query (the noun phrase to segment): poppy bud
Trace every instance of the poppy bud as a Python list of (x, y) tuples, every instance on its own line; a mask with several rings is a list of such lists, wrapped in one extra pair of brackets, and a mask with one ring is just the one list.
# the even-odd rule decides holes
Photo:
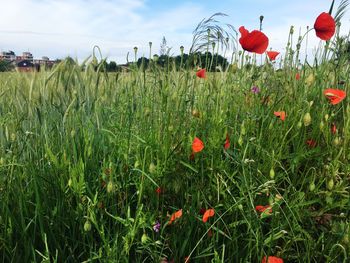
[(336, 137), (333, 141), (333, 145), (335, 146), (339, 146), (341, 142), (340, 138), (338, 137)]
[(328, 122), (329, 116), (327, 113), (324, 117), (326, 122), (327, 120)]
[(2, 156), (0, 159), (0, 165), (3, 165), (4, 164), (4, 160)]
[(238, 140), (238, 143), (241, 147), (243, 143), (243, 139), (241, 135)]
[(271, 179), (274, 179), (275, 175), (275, 172), (273, 168), (272, 169), (271, 167), (270, 172), (269, 174)]
[(180, 51), (182, 55), (184, 51), (184, 46), (180, 46)]
[(244, 205), (240, 204), (237, 206), (239, 210), (243, 210), (243, 206)]
[(241, 135), (243, 135), (243, 137), (246, 133), (246, 129), (245, 128), (244, 121), (241, 126)]
[(137, 159), (136, 162), (134, 164), (134, 168), (138, 168), (140, 165), (139, 161)]
[(328, 190), (332, 190), (334, 186), (334, 182), (333, 178), (332, 178), (328, 180), (327, 183), (327, 188)]
[(149, 168), (149, 172), (152, 174), (156, 172), (156, 168), (157, 168), (155, 164), (152, 162), (151, 164), (150, 162)]
[(84, 225), (84, 230), (85, 232), (89, 232), (91, 229), (91, 222), (90, 224), (89, 220), (87, 220)]
[(309, 189), (311, 192), (315, 190), (315, 184), (314, 182), (310, 183), (309, 188)]
[(71, 187), (72, 185), (72, 181), (71, 177), (68, 181), (68, 186)]
[(15, 133), (11, 133), (10, 139), (13, 143), (16, 139), (16, 134)]
[(311, 116), (309, 112), (305, 114), (303, 120), (304, 126), (309, 126), (311, 123), (311, 119), (312, 121)]
[(320, 125), (319, 127), (321, 131), (323, 130), (324, 126), (324, 122), (322, 121), (321, 120)]
[(115, 188), (114, 189), (114, 185), (112, 181), (109, 181), (107, 185), (107, 193), (113, 193)]
[(141, 242), (142, 244), (146, 244), (147, 243), (149, 239), (146, 233), (143, 233), (142, 237), (141, 238)]
[(297, 128), (300, 129), (302, 126), (302, 122), (300, 120), (297, 124)]

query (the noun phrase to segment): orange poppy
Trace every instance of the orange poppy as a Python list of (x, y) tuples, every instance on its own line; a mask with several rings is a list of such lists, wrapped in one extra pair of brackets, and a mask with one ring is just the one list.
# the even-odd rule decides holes
[(300, 80), (300, 73), (296, 73), (295, 78), (296, 80)]
[(228, 133), (226, 135), (225, 145), (224, 143), (224, 149), (226, 150), (230, 148), (230, 141)]
[(316, 32), (316, 36), (323, 40), (329, 40), (334, 35), (336, 27), (336, 24), (334, 18), (328, 13), (322, 12), (317, 18), (314, 24), (314, 28)]
[(262, 260), (262, 263), (282, 263), (284, 262), (282, 258), (280, 258), (273, 256), (269, 256), (267, 260), (266, 261), (266, 256), (264, 256)]
[(177, 219), (181, 217), (182, 215), (182, 209), (181, 209), (177, 211), (171, 215), (168, 225), (169, 225)]
[(209, 218), (214, 216), (215, 214), (215, 210), (213, 209), (209, 209), (207, 210), (206, 210), (203, 216), (202, 220), (205, 224), (207, 222)]
[(266, 53), (268, 57), (271, 61), (274, 61), (276, 58), (280, 53), (281, 52), (273, 51), (266, 51)]
[(242, 26), (238, 29), (241, 34), (239, 41), (243, 49), (247, 51), (252, 52), (259, 54), (263, 54), (266, 50), (268, 46), (269, 40), (267, 36), (263, 33), (262, 32), (257, 30), (253, 30), (252, 32), (247, 31), (244, 26)]
[(346, 96), (346, 92), (344, 90), (334, 89), (326, 89), (325, 91), (324, 89), (324, 94), (329, 101), (332, 105), (335, 105), (341, 102)]
[(277, 112), (274, 112), (274, 114), (277, 118), (278, 116), (283, 122), (285, 120), (286, 116), (286, 115), (285, 111), (281, 111)]
[(195, 137), (192, 144), (192, 153), (196, 153), (200, 152), (204, 149), (204, 145), (202, 141), (199, 138)]
[(260, 205), (259, 205), (255, 207), (255, 210), (258, 212), (262, 213), (264, 212), (270, 214), (272, 213), (272, 207), (269, 205), (264, 206)]
[(206, 78), (206, 69), (204, 68), (205, 69), (201, 69), (196, 72), (196, 76), (200, 78)]

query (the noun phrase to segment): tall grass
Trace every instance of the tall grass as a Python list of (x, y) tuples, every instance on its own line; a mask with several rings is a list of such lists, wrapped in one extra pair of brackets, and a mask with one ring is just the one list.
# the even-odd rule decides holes
[[(0, 76), (0, 261), (5, 262), (160, 262), (165, 258), (183, 263), (188, 255), (191, 262), (260, 262), (263, 255), (278, 255), (288, 262), (349, 262), (349, 245), (350, 107), (347, 99), (335, 106), (329, 104), (321, 92), (330, 87), (345, 89), (349, 93), (349, 66), (347, 57), (330, 57), (314, 65), (300, 67), (294, 55), (287, 65), (276, 71), (269, 61), (260, 66), (254, 65), (240, 67), (232, 66), (220, 72), (209, 74), (206, 79), (197, 79), (193, 70), (165, 71), (153, 64), (146, 70), (133, 67), (130, 73), (108, 74), (90, 65), (85, 70), (68, 60), (61, 63), (53, 71), (29, 74), (7, 73)], [(193, 137), (200, 137), (205, 146), (203, 151), (190, 158)], [(215, 208), (215, 217), (203, 224), (199, 212), (201, 208)], [(171, 225), (167, 225), (170, 215), (179, 209), (183, 209), (183, 216)], [(273, 212), (261, 214), (254, 209), (258, 205), (270, 205)], [(286, 121), (282, 121), (274, 116), (274, 111), (287, 111)], [(227, 151), (223, 147), (227, 133), (232, 145)], [(156, 233), (152, 228), (157, 220), (161, 223), (160, 233)], [(261, 91), (258, 95), (250, 92), (251, 86), (258, 86)], [(332, 122), (337, 125), (336, 135), (330, 132)], [(306, 142), (311, 139), (318, 144), (311, 148)], [(310, 114), (312, 121), (303, 119), (306, 113)], [(295, 79), (296, 72), (302, 77)]]

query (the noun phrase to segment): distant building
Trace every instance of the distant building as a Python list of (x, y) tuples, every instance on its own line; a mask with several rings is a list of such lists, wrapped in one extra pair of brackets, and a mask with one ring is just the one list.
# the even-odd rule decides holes
[(26, 60), (33, 61), (33, 55), (29, 52), (24, 52), (23, 51), (22, 56), (16, 56), (16, 61)]
[(7, 52), (1, 52), (0, 55), (0, 60), (11, 61), (12, 61), (16, 60), (16, 55), (13, 51), (9, 51)]
[(59, 60), (54, 61), (49, 59), (47, 56), (44, 56), (40, 59), (34, 59), (32, 53), (28, 52), (23, 52), (21, 56), (16, 56), (16, 55), (13, 51), (10, 51), (6, 52), (0, 52), (0, 60), (4, 60), (12, 63), (18, 71), (23, 72), (34, 71), (32, 70), (40, 71), (41, 68), (50, 69), (56, 64), (59, 63)]
[(33, 61), (27, 60), (21, 60), (23, 61), (16, 62), (15, 65), (17, 71), (22, 72), (31, 72), (35, 70), (35, 65), (31, 62)]

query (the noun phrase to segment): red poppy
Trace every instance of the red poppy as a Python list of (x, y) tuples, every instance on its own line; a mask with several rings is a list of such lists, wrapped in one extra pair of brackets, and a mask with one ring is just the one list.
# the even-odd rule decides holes
[(247, 51), (256, 53), (261, 54), (263, 54), (266, 50), (268, 46), (269, 40), (267, 36), (263, 33), (261, 31), (255, 30), (249, 33), (250, 32), (244, 28), (246, 27), (242, 26), (239, 29), (239, 30), (241, 34), (239, 41), (243, 49)]
[(206, 210), (203, 216), (202, 220), (205, 224), (207, 222), (209, 218), (214, 216), (215, 214), (215, 210), (213, 209), (209, 209), (207, 210)]
[(317, 142), (315, 141), (316, 140), (310, 139), (306, 141), (306, 144), (311, 148), (315, 148), (317, 146)]
[(192, 153), (202, 152), (201, 151), (203, 150), (204, 146), (203, 142), (199, 139), (200, 138), (195, 137), (192, 144)]
[(161, 187), (157, 187), (155, 191), (157, 193), (158, 197), (163, 191)]
[(296, 80), (300, 80), (300, 73), (296, 73), (295, 78)]
[(325, 91), (324, 89), (324, 94), (333, 106), (341, 102), (346, 96), (346, 92), (344, 90), (334, 89), (326, 89)]
[(196, 72), (196, 76), (200, 78), (206, 78), (206, 69), (204, 68), (205, 69), (201, 69)]
[(263, 206), (259, 205), (255, 207), (255, 210), (258, 212), (262, 213), (264, 212), (270, 214), (272, 213), (272, 207), (269, 205)]
[(280, 53), (276, 51), (266, 51), (267, 56), (268, 56), (271, 61), (274, 61), (276, 58)]
[(278, 116), (283, 122), (285, 120), (286, 116), (286, 115), (285, 111), (281, 111), (277, 112), (274, 112), (274, 114), (277, 118)]
[(177, 211), (171, 215), (170, 219), (168, 225), (169, 223), (169, 225), (177, 219), (181, 217), (182, 215), (182, 209), (181, 209)]
[(225, 145), (224, 143), (224, 149), (226, 150), (230, 148), (230, 141), (228, 133), (226, 135)]
[(317, 18), (314, 25), (314, 28), (316, 32), (316, 36), (323, 40), (329, 40), (334, 35), (336, 26), (334, 18), (328, 13), (322, 12)]
[(331, 132), (332, 134), (336, 134), (337, 130), (336, 124), (334, 123), (332, 123), (331, 126)]
[(264, 256), (262, 260), (262, 263), (282, 263), (284, 262), (283, 259), (273, 256), (269, 256), (267, 260), (266, 261), (266, 256)]

